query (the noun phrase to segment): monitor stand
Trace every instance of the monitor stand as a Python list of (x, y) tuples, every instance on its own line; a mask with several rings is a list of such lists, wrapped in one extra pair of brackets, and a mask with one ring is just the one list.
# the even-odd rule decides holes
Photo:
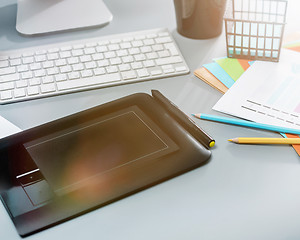
[(62, 31), (93, 27), (101, 26), (107, 24), (111, 21), (113, 16), (105, 5), (102, 0), (18, 0), (18, 5), (16, 29), (20, 33), (26, 35), (33, 35), (57, 32)]

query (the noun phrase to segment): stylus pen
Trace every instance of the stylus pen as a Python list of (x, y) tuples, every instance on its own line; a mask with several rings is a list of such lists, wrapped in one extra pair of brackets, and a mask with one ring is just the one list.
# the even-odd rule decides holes
[(197, 118), (207, 120), (224, 123), (241, 126), (254, 128), (264, 130), (272, 131), (282, 133), (287, 133), (299, 135), (300, 134), (300, 130), (290, 128), (282, 127), (271, 125), (258, 123), (249, 121), (236, 119), (206, 114), (192, 114)]
[(194, 138), (204, 145), (209, 148), (214, 146), (215, 144), (215, 140), (209, 135), (196, 125), (194, 121), (191, 119), (185, 114), (173, 103), (164, 96), (157, 90), (152, 90), (151, 92), (154, 99), (159, 102), (159, 104), (163, 106), (168, 113), (187, 130)]

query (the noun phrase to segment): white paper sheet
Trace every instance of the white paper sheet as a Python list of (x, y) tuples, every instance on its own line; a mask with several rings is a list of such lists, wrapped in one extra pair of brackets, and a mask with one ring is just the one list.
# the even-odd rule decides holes
[(280, 60), (278, 63), (257, 61), (248, 69), (217, 103), (213, 108), (214, 110), (257, 122), (262, 123), (297, 129), (300, 129), (300, 54), (292, 51), (282, 49)]
[(10, 122), (6, 119), (1, 116), (0, 117), (0, 138), (4, 138), (5, 137), (16, 133), (22, 131), (22, 130)]

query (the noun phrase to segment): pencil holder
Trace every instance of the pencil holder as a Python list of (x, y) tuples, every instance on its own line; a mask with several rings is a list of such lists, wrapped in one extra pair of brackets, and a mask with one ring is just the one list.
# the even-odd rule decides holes
[(280, 52), (285, 24), (286, 20), (287, 2), (286, 0), (229, 0), (226, 13), (224, 18), (225, 22), (227, 56), (229, 57), (253, 60), (261, 60), (277, 62), (279, 61)]

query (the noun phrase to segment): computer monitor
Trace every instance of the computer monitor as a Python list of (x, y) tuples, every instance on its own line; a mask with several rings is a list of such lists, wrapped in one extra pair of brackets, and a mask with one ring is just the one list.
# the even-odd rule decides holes
[(50, 33), (71, 30), (93, 27), (102, 26), (109, 23), (112, 19), (112, 15), (102, 0), (18, 0), (17, 21), (16, 28), (19, 33), (26, 35), (33, 35)]

